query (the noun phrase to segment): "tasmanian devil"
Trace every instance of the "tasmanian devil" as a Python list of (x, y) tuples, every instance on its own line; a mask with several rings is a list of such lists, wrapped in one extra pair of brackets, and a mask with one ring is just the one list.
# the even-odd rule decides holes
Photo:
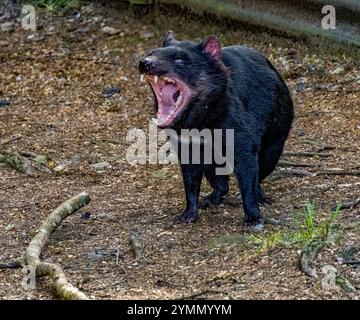
[[(262, 225), (263, 221), (258, 205), (267, 200), (260, 184), (274, 169), (278, 161), (291, 128), (294, 115), (292, 99), (286, 84), (269, 60), (261, 54), (253, 49), (243, 46), (230, 46), (222, 48), (218, 39), (214, 36), (209, 36), (200, 43), (175, 40), (173, 32), (169, 31), (164, 38), (162, 46), (147, 53), (139, 62), (140, 72), (145, 75), (152, 88), (155, 98), (155, 108), (157, 112), (156, 124), (161, 128), (171, 128), (178, 132), (182, 129), (210, 129), (213, 133), (214, 129), (233, 129), (234, 137), (234, 163), (233, 170), (240, 188), (245, 216), (245, 225)], [(190, 222), (198, 219), (198, 208), (202, 206), (207, 207), (219, 204), (228, 192), (228, 174), (216, 174), (216, 164), (206, 163), (202, 157), (200, 163), (181, 163), (181, 168), (187, 201), (186, 210), (175, 218), (179, 222)], [(200, 206), (199, 201), (200, 188), (203, 175), (207, 180), (213, 189)], [(179, 138), (179, 144), (184, 143)]]

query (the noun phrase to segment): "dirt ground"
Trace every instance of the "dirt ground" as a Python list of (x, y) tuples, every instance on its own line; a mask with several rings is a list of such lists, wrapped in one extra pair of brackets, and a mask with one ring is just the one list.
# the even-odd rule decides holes
[[(47, 173), (34, 169), (32, 175), (27, 175), (2, 164), (0, 169), (0, 264), (12, 261), (22, 253), (42, 220), (60, 203), (82, 191), (88, 192), (93, 200), (89, 205), (64, 221), (44, 250), (42, 258), (62, 265), (70, 281), (91, 297), (98, 299), (177, 299), (199, 294), (196, 298), (249, 299), (360, 299), (360, 268), (338, 262), (339, 252), (350, 245), (360, 248), (360, 206), (342, 212), (339, 219), (343, 232), (340, 242), (320, 253), (316, 261), (319, 279), (309, 278), (299, 270), (300, 247), (277, 246), (261, 252), (246, 241), (231, 241), (241, 235), (248, 236), (251, 231), (242, 225), (243, 213), (234, 177), (229, 198), (220, 207), (201, 211), (199, 222), (188, 225), (172, 225), (172, 218), (183, 209), (185, 204), (181, 175), (176, 165), (130, 165), (125, 158), (127, 148), (126, 133), (133, 128), (148, 129), (150, 119), (154, 116), (151, 93), (147, 85), (140, 82), (137, 66), (138, 58), (149, 49), (157, 47), (166, 31), (171, 28), (179, 38), (197, 41), (210, 34), (217, 34), (224, 44), (245, 44), (264, 52), (281, 72), (292, 91), (296, 110), (296, 118), (285, 152), (318, 152), (323, 155), (308, 157), (283, 156), (288, 160), (304, 164), (320, 164), (314, 167), (278, 168), (277, 172), (288, 170), (301, 170), (313, 173), (329, 169), (353, 171), (351, 175), (314, 175), (302, 177), (292, 175), (265, 180), (264, 189), (273, 200), (273, 204), (262, 207), (263, 216), (278, 219), (281, 225), (266, 225), (264, 235), (286, 229), (308, 199), (316, 204), (316, 219), (327, 219), (335, 202), (351, 201), (359, 197), (360, 189), (360, 63), (341, 50), (335, 55), (324, 47), (250, 28), (221, 24), (205, 18), (199, 19), (185, 14), (177, 17), (169, 12), (151, 12), (147, 15), (135, 14), (130, 11), (87, 6), (78, 20), (69, 13), (56, 15), (39, 12), (39, 30), (35, 33), (23, 30), (18, 23), (13, 31), (0, 33), (0, 99), (10, 100), (11, 105), (0, 107), (0, 133), (2, 141), (17, 135), (18, 139), (0, 146), (0, 150), (27, 152), (46, 156), (46, 165), (51, 171)], [(0, 299), (56, 299), (49, 277), (38, 279), (36, 290), (25, 290), (20, 283), (24, 275), (20, 269), (0, 269)], [(324, 289), (321, 279), (321, 267), (330, 263), (354, 285), (358, 292)], [(131, 253), (129, 239), (132, 232), (139, 233), (145, 244), (145, 257), (137, 261)], [(111, 166), (97, 173), (90, 165), (107, 161)], [(121, 92), (107, 98), (102, 93), (110, 87), (119, 87)], [(116, 35), (106, 35), (101, 30), (105, 25), (119, 30)], [(84, 212), (90, 212), (90, 219), (80, 219)], [(203, 184), (203, 192), (209, 192), (209, 185)]]

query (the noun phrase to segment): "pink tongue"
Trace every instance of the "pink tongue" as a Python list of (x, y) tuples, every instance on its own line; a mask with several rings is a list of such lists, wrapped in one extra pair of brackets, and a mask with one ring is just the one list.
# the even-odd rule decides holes
[(162, 101), (164, 105), (169, 106), (169, 107), (174, 105), (174, 94), (176, 93), (177, 89), (178, 88), (174, 85), (169, 84), (165, 86), (162, 91)]

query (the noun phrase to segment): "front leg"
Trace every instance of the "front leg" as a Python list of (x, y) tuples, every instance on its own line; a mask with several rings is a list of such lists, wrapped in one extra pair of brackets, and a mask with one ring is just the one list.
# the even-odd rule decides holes
[(204, 169), (202, 164), (182, 164), (181, 168), (186, 196), (186, 208), (183, 213), (175, 217), (175, 223), (187, 223), (196, 221), (198, 218), (198, 202), (200, 190), (201, 183)]
[(239, 184), (243, 202), (244, 213), (245, 215), (244, 220), (245, 224), (250, 225), (259, 225), (263, 224), (263, 220), (261, 216), (257, 197), (258, 177), (258, 167), (257, 154), (253, 152), (246, 152), (242, 147), (241, 154), (236, 159), (234, 172), (237, 178)]

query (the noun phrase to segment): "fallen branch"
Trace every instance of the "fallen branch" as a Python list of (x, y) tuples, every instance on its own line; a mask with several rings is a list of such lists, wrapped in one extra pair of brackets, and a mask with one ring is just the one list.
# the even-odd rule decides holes
[(332, 207), (332, 210), (336, 210), (338, 207), (340, 211), (341, 210), (348, 209), (352, 209), (354, 208), (360, 204), (360, 198), (358, 198), (350, 202), (347, 202), (336, 205)]
[(316, 164), (310, 163), (305, 163), (293, 162), (288, 160), (282, 159), (280, 159), (277, 165), (281, 167), (314, 167), (323, 166), (323, 164), (321, 163), (314, 163)]
[(324, 249), (324, 248), (326, 244), (324, 241), (317, 240), (313, 240), (307, 245), (306, 245), (301, 253), (300, 262), (300, 267), (303, 272), (308, 275), (308, 276), (317, 278), (318, 277), (316, 272), (315, 263), (316, 258), (319, 252)]
[(31, 163), (28, 159), (20, 155), (17, 151), (13, 152), (11, 152), (3, 151), (0, 155), (0, 163), (3, 163), (7, 164), (16, 170), (26, 174), (31, 175), (32, 174), (32, 170)]
[(301, 177), (314, 176), (314, 174), (306, 170), (300, 169), (286, 169), (288, 170), (284, 170), (278, 171), (274, 173), (269, 176), (269, 179), (273, 181), (276, 180), (286, 177), (292, 176)]
[(315, 176), (328, 175), (332, 175), (349, 176), (360, 176), (360, 170), (333, 170), (329, 169), (331, 170), (325, 170), (317, 172), (314, 174)]
[(0, 140), (0, 146), (13, 142), (17, 140), (21, 139), (21, 135), (19, 134), (17, 134), (10, 138)]
[(329, 153), (315, 152), (286, 152), (282, 155), (287, 156), (304, 157), (312, 157), (316, 156), (323, 157), (330, 157), (333, 155)]
[(20, 268), (22, 267), (22, 263), (21, 259), (17, 259), (8, 263), (0, 264), (0, 269), (15, 269)]
[(30, 267), (34, 268), (37, 277), (42, 276), (49, 275), (53, 278), (56, 291), (60, 297), (69, 300), (88, 300), (88, 297), (78, 289), (68, 282), (64, 273), (60, 266), (56, 264), (43, 262), (40, 259), (41, 250), (49, 239), (51, 235), (61, 223), (63, 220), (91, 201), (90, 197), (87, 193), (83, 192), (63, 203), (50, 214), (40, 227), (37, 233), (33, 238), (25, 251), (25, 264)]
[[(226, 292), (217, 290), (212, 290), (206, 289), (206, 290), (187, 296), (185, 296), (174, 300), (184, 300), (197, 299), (195, 298), (202, 299), (198, 297), (210, 294), (226, 294)], [(203, 298), (204, 300), (206, 299), (204, 298)]]

